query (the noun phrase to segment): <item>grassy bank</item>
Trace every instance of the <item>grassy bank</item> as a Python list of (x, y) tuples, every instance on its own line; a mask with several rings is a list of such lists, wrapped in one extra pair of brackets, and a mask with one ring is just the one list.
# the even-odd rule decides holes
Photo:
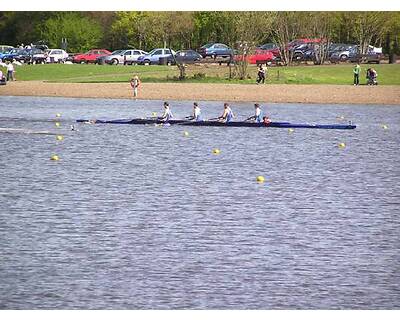
[[(38, 80), (56, 82), (85, 83), (102, 82), (127, 82), (133, 74), (138, 74), (143, 82), (174, 82), (179, 74), (177, 66), (136, 66), (80, 65), (45, 64), (47, 65), (25, 65), (16, 67), (16, 78), (20, 81)], [(310, 66), (305, 65), (289, 67), (272, 67), (268, 68), (267, 82), (273, 84), (332, 84), (347, 85), (352, 83), (352, 64), (342, 64), (338, 65)], [(187, 82), (214, 83), (255, 83), (256, 73), (256, 66), (248, 66), (248, 80), (229, 80), (229, 67), (205, 64), (206, 65), (189, 65), (187, 69)], [(380, 85), (400, 85), (400, 64), (382, 64), (380, 65), (372, 65), (378, 73), (378, 80)], [(365, 73), (369, 65), (362, 65), (361, 83), (365, 83)], [(7, 71), (2, 67), (3, 72)]]

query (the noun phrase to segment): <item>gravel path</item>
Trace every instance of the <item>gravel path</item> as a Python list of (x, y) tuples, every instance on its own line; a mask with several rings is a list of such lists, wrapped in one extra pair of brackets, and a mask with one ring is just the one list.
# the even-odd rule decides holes
[[(400, 105), (400, 86), (373, 86), (315, 85), (269, 85), (211, 84), (185, 83), (143, 83), (139, 91), (139, 99), (160, 100), (184, 100), (193, 101), (200, 100), (259, 102), (266, 103), (270, 102), (293, 103), (313, 103), (317, 104), (326, 103), (351, 104), (383, 104)], [(48, 96), (71, 97), (112, 98), (133, 98), (129, 83), (48, 83), (40, 81), (16, 81), (0, 87), (0, 96)]]

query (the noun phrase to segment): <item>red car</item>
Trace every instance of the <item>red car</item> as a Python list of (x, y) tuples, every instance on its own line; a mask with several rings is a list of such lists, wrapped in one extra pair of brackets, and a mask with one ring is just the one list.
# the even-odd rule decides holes
[(93, 49), (83, 54), (78, 54), (73, 57), (73, 62), (76, 63), (95, 63), (97, 58), (103, 56), (109, 55), (112, 53), (111, 52), (105, 49)]
[[(266, 63), (270, 61), (274, 60), (275, 57), (273, 53), (269, 50), (259, 50), (259, 49), (254, 52), (256, 53), (247, 56), (247, 60), (249, 64), (257, 64)], [(240, 61), (244, 58), (243, 57), (242, 55), (235, 55), (234, 60), (236, 61)]]

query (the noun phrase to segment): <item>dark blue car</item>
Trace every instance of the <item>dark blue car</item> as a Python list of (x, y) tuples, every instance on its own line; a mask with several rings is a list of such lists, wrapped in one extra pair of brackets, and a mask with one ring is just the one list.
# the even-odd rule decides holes
[(22, 49), (14, 48), (6, 52), (0, 54), (0, 59), (3, 61), (13, 61), (18, 54), (21, 50)]
[(209, 43), (199, 48), (198, 51), (202, 56), (203, 58), (208, 57), (213, 57), (214, 59), (218, 57), (233, 57), (234, 53), (232, 49), (226, 45), (221, 43)]

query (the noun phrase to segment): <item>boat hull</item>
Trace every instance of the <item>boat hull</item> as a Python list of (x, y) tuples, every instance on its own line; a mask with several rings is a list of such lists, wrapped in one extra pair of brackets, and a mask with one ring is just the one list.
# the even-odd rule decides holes
[(186, 126), (191, 126), (234, 127), (248, 127), (271, 128), (298, 128), (321, 129), (338, 129), (342, 130), (351, 129), (355, 129), (357, 125), (349, 124), (301, 124), (286, 122), (272, 122), (268, 124), (252, 122), (246, 122), (234, 121), (226, 123), (218, 121), (190, 121), (182, 119), (171, 120), (167, 122), (162, 121), (158, 119), (147, 119), (136, 118), (132, 119), (127, 119), (105, 120), (90, 120), (80, 119), (76, 121), (81, 123), (104, 124), (167, 124), (174, 125), (174, 124)]

